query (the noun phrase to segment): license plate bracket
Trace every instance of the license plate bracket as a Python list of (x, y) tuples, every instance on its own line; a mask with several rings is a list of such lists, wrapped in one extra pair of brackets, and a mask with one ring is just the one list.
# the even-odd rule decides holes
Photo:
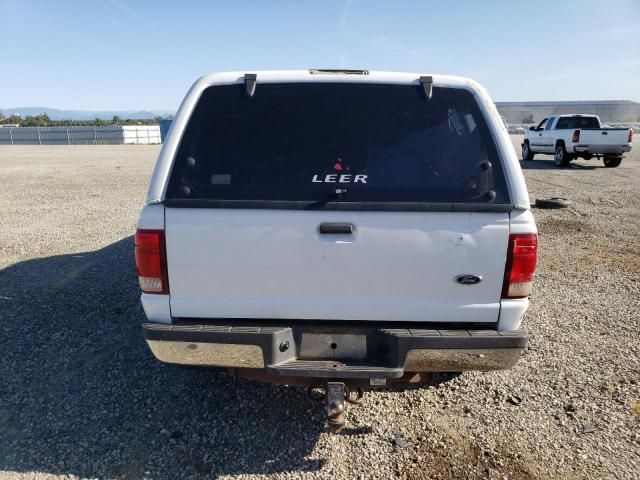
[(310, 333), (304, 332), (302, 337), (299, 355), (300, 359), (330, 359), (353, 360), (362, 361), (367, 359), (367, 339), (366, 335), (335, 333)]

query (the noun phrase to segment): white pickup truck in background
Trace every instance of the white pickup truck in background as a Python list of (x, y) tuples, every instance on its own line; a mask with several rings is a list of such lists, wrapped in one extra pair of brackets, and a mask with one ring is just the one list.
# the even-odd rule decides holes
[(554, 161), (557, 167), (566, 167), (573, 160), (579, 157), (588, 160), (592, 158), (603, 158), (604, 165), (611, 168), (619, 166), (622, 160), (622, 154), (631, 151), (633, 132), (630, 128), (602, 128), (599, 116), (573, 114), (566, 115), (551, 116), (542, 120), (537, 126), (531, 127), (525, 135), (522, 145), (522, 159), (526, 161), (533, 160), (535, 154), (549, 154), (554, 155)]

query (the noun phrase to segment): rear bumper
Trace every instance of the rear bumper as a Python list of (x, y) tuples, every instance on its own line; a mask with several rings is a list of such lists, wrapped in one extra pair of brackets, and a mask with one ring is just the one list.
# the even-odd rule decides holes
[(486, 371), (507, 369), (514, 366), (528, 342), (528, 334), (525, 330), (513, 331), (443, 329), (409, 328), (361, 327), (344, 326), (332, 327), (324, 323), (319, 324), (307, 323), (290, 326), (264, 326), (234, 322), (230, 324), (220, 325), (177, 324), (167, 325), (147, 323), (143, 326), (144, 336), (154, 354), (160, 361), (175, 364), (261, 369), (271, 376), (338, 379), (399, 378), (410, 372), (452, 372), (468, 370)]
[(579, 145), (574, 146), (574, 153), (587, 153), (595, 155), (598, 154), (620, 154), (631, 151), (631, 143), (627, 144), (599, 145)]

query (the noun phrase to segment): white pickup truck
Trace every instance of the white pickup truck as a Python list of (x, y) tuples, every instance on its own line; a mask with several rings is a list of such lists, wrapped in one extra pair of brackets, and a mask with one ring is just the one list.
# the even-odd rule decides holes
[(574, 114), (566, 115), (551, 116), (542, 120), (537, 126), (532, 126), (525, 135), (522, 145), (522, 159), (528, 161), (533, 160), (535, 154), (541, 153), (554, 155), (554, 161), (557, 167), (567, 167), (572, 160), (579, 157), (588, 160), (592, 158), (603, 158), (604, 165), (611, 168), (619, 166), (622, 160), (622, 154), (631, 150), (632, 144), (633, 130), (629, 128), (602, 128), (599, 117), (594, 115), (585, 115)]
[(174, 364), (227, 367), (234, 375), (279, 383), (325, 388), (327, 413), (332, 432), (344, 426), (344, 402), (362, 394), (362, 388), (426, 380), (431, 373), (512, 368), (527, 345), (528, 333), (520, 328), (536, 268), (537, 233), (521, 168), (505, 127), (486, 91), (473, 81), (457, 77), (361, 71), (307, 70), (221, 73), (205, 76), (196, 82), (181, 105), (157, 161), (135, 238), (136, 263), (147, 322), (143, 325), (144, 336), (158, 360)]

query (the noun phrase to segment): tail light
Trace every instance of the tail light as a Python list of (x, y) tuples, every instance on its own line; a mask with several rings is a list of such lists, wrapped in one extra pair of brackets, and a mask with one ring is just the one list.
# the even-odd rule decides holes
[(166, 256), (165, 239), (164, 231), (160, 230), (144, 230), (138, 229), (135, 236), (135, 258), (138, 277), (141, 290), (146, 293), (165, 294), (169, 293)]
[(631, 143), (633, 138), (633, 130), (631, 129), (629, 129), (628, 143)]
[(523, 298), (528, 297), (531, 291), (536, 267), (538, 240), (537, 234), (510, 234), (509, 239), (502, 294), (502, 298)]
[(579, 142), (580, 136), (580, 130), (576, 129), (577, 130), (574, 130), (572, 137), (572, 142), (575, 143)]

